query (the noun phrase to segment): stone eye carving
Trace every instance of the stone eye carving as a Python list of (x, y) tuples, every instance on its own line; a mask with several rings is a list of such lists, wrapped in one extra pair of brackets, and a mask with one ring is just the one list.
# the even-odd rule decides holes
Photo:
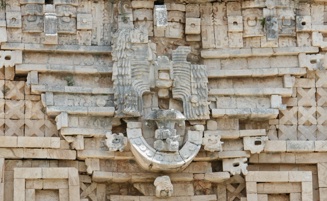
[(118, 151), (122, 152), (126, 146), (127, 144), (127, 139), (122, 133), (116, 134), (107, 133), (106, 136), (107, 140), (106, 141), (106, 145), (109, 149), (109, 151)]

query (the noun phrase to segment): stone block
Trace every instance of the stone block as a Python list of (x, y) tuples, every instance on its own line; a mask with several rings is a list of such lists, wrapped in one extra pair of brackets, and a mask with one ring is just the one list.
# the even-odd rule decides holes
[(185, 17), (187, 18), (191, 17), (189, 18), (196, 18), (200, 17), (200, 9), (199, 4), (186, 4), (185, 7), (186, 12)]
[(277, 40), (279, 36), (278, 34), (279, 32), (279, 26), (277, 17), (269, 16), (267, 18), (266, 16), (265, 22), (265, 26), (267, 34), (266, 33), (267, 39), (267, 41), (273, 40)]
[(258, 153), (262, 152), (265, 146), (265, 144), (268, 139), (269, 138), (265, 136), (262, 136), (258, 137), (245, 137), (243, 138), (244, 150), (248, 150), (252, 153), (250, 154)]
[(27, 181), (26, 179), (25, 187), (26, 185), (26, 189), (42, 189), (43, 187), (43, 181), (40, 179), (28, 179)]
[(228, 32), (228, 37), (229, 47), (232, 48), (242, 48), (243, 46), (243, 34), (241, 33), (236, 33), (230, 32), (229, 34)]
[(45, 136), (45, 132), (44, 121), (46, 120), (37, 120), (25, 119), (25, 136), (30, 136), (30, 137), (34, 136), (43, 137)]
[(69, 176), (69, 168), (42, 168), (42, 178), (45, 179), (67, 179)]
[(302, 182), (302, 201), (308, 201), (313, 200), (313, 191), (312, 182)]
[[(258, 201), (258, 194), (249, 194), (251, 193), (247, 194), (247, 200), (256, 201)], [(262, 198), (265, 199), (265, 196), (263, 197), (260, 196), (261, 200)]]
[(5, 103), (5, 117), (6, 119), (10, 119), (15, 120), (24, 119), (25, 101), (23, 100), (7, 100)]
[(312, 4), (311, 6), (311, 10), (312, 24), (315, 25), (319, 25), (323, 24), (324, 19), (323, 15), (324, 11), (324, 7), (319, 4)]
[(269, 140), (267, 140), (265, 146), (264, 151), (267, 152), (286, 152), (287, 148), (286, 145), (286, 141), (278, 140), (273, 141)]
[(201, 24), (201, 19), (199, 18), (186, 18), (185, 27), (185, 34), (200, 34), (201, 32), (201, 28), (200, 30)]
[(67, 5), (78, 6), (79, 1), (77, 0), (54, 0), (53, 3), (55, 5)]
[(319, 54), (311, 54), (311, 55), (303, 53), (300, 53), (298, 57), (299, 59), (299, 66), (302, 68), (308, 68), (310, 70), (320, 69), (322, 65), (323, 57), (323, 55)]
[[(308, 126), (304, 125), (299, 125), (298, 127), (297, 138), (300, 140), (313, 140), (313, 141), (317, 139), (317, 133), (318, 135), (317, 129), (317, 125), (312, 125)], [(319, 136), (322, 137), (324, 136)]]
[[(31, 10), (29, 11), (30, 13), (26, 15), (22, 16), (22, 28), (23, 32), (28, 33), (39, 33), (43, 32), (44, 24), (44, 19), (43, 15), (42, 8), (42, 5), (33, 4), (37, 7), (31, 8), (28, 9), (34, 9), (41, 9), (41, 10), (35, 12), (35, 13), (31, 13), (34, 12)], [(38, 13), (36, 13), (41, 11), (42, 13), (40, 16)], [(32, 4), (26, 4), (29, 5), (34, 5)]]
[(245, 178), (247, 182), (285, 182), (289, 182), (289, 176), (288, 178), (289, 172), (287, 171), (249, 171)]
[(108, 172), (94, 171), (92, 176), (92, 180), (96, 181), (97, 182), (111, 181), (113, 178), (113, 174), (112, 172)]
[(237, 158), (233, 159), (223, 159), (223, 171), (227, 171), (229, 172), (233, 175), (241, 174), (241, 173), (245, 175), (248, 173), (247, 166), (247, 158)]
[(176, 3), (165, 3), (166, 7), (167, 5), (167, 10), (170, 10), (168, 11), (172, 10), (185, 12), (186, 10), (186, 6), (184, 4)]
[(25, 133), (24, 130), (25, 129), (24, 122), (25, 124), (24, 119), (17, 120), (5, 119), (4, 124), (4, 132), (6, 136), (24, 136)]
[(287, 141), (287, 152), (313, 152), (315, 148), (314, 145), (314, 141)]
[(297, 16), (296, 19), (296, 31), (311, 31), (311, 16)]
[(241, 15), (241, 3), (239, 2), (227, 2), (227, 6), (226, 10), (227, 12), (227, 16), (236, 16)]
[(241, 16), (229, 16), (227, 17), (228, 25), (228, 32), (243, 32), (243, 17)]
[(6, 12), (6, 17), (7, 27), (10, 28), (18, 28), (22, 27), (21, 12)]
[(5, 97), (6, 99), (17, 100), (23, 100), (24, 98), (25, 82), (23, 81), (5, 81), (4, 91)]
[(250, 153), (246, 151), (223, 151), (218, 153), (218, 157), (221, 159), (226, 159), (237, 158), (250, 157)]
[(41, 188), (46, 189), (68, 189), (69, 187), (67, 179), (44, 179), (43, 182), (43, 187)]
[(25, 179), (14, 179), (13, 195), (14, 201), (25, 201)]
[(282, 107), (282, 97), (278, 95), (272, 95), (270, 100), (271, 104), (271, 108), (277, 108), (277, 109)]
[(78, 13), (77, 16), (77, 29), (82, 30), (92, 29), (92, 15), (90, 14), (84, 14)]
[(14, 178), (17, 179), (37, 179), (42, 178), (42, 168), (14, 168)]
[(315, 143), (315, 151), (318, 152), (326, 152), (327, 150), (327, 141), (324, 141), (320, 140), (322, 141), (317, 141), (313, 142)]
[(230, 174), (227, 172), (216, 172), (212, 173), (205, 173), (204, 180), (209, 181), (213, 183), (221, 183), (229, 179), (230, 178)]
[(261, 36), (265, 35), (263, 33), (262, 26), (259, 20), (263, 18), (263, 12), (261, 9), (255, 8), (250, 8), (252, 9), (247, 9), (243, 10), (243, 14), (242, 12), (244, 23), (244, 37), (252, 37)]
[(42, 101), (35, 101), (25, 100), (25, 117), (26, 119), (37, 120), (43, 120), (45, 117), (44, 111), (44, 107), (41, 102)]
[(71, 160), (75, 160), (76, 158), (76, 151), (68, 150), (59, 150), (53, 149), (49, 149), (47, 150), (48, 156), (48, 158), (51, 159), (58, 159)]
[(326, 181), (327, 175), (326, 171), (327, 169), (327, 163), (319, 163), (317, 164), (318, 172), (318, 178), (319, 188), (320, 186), (322, 188), (327, 187), (327, 179)]
[(304, 33), (301, 32), (297, 33), (297, 46), (301, 47), (305, 47), (306, 45), (306, 47), (311, 46), (312, 42), (311, 34), (309, 33)]
[(169, 98), (169, 94), (170, 94), (168, 89), (159, 89), (158, 93), (158, 97), (161, 98)]
[(165, 37), (170, 38), (182, 38), (184, 33), (184, 28), (182, 24), (177, 22), (168, 22), (168, 24), (165, 31)]
[[(326, 200), (327, 198), (327, 188), (319, 188), (319, 196), (321, 200)], [(294, 201), (296, 200), (295, 198)], [(292, 199), (291, 201), (293, 201)]]
[(168, 16), (167, 9), (166, 5), (155, 5), (154, 10), (154, 21), (155, 27), (166, 27), (168, 23)]
[(132, 8), (141, 9), (139, 8), (153, 9), (154, 5), (154, 2), (150, 1), (133, 1), (131, 2)]
[(133, 12), (133, 21), (153, 21), (153, 13), (151, 9), (134, 9)]
[(312, 182), (312, 172), (310, 171), (290, 171), (289, 174), (289, 181), (292, 182)]
[(212, 169), (210, 163), (206, 162), (193, 162), (183, 171), (186, 173), (205, 173), (212, 172)]
[(252, 181), (250, 182), (246, 182), (246, 190), (247, 194), (256, 194), (258, 192), (257, 187), (257, 182)]

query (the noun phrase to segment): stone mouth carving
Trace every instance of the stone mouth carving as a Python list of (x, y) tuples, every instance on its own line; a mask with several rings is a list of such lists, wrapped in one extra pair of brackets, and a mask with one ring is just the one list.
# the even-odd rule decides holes
[(128, 122), (127, 136), (131, 145), (131, 150), (140, 166), (146, 170), (155, 171), (175, 172), (182, 170), (190, 164), (201, 148), (202, 140), (203, 130), (188, 130), (185, 135), (184, 142), (182, 146), (179, 145), (179, 139), (182, 133), (176, 131), (175, 126), (184, 126), (185, 117), (179, 111), (173, 110), (155, 110), (150, 113), (144, 121), (156, 121), (157, 128), (153, 134), (156, 140), (153, 147), (148, 144), (143, 135), (143, 132), (141, 126), (137, 127), (130, 127)]

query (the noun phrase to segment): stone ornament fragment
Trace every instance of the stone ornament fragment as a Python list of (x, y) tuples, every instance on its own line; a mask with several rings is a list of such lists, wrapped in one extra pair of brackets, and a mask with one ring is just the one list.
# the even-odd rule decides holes
[(231, 173), (232, 175), (241, 174), (246, 175), (248, 173), (247, 166), (248, 166), (247, 162), (247, 158), (235, 158), (233, 159), (223, 159), (223, 171), (227, 171)]
[(127, 137), (126, 137), (121, 133), (117, 134), (113, 134), (109, 132), (106, 135), (106, 145), (109, 149), (109, 151), (118, 151), (122, 152), (126, 146), (127, 144)]
[(320, 70), (327, 69), (327, 54), (323, 55), (324, 54), (312, 54), (300, 53), (298, 57), (299, 59), (299, 67), (302, 68), (306, 68), (309, 70)]
[(160, 198), (164, 198), (171, 197), (173, 192), (173, 186), (172, 184), (169, 176), (160, 176), (155, 179), (154, 184), (156, 188), (156, 197)]
[(151, 113), (150, 114), (147, 118), (155, 121), (158, 127), (158, 128), (155, 132), (155, 136), (156, 140), (154, 143), (154, 148), (159, 151), (166, 151), (173, 152), (178, 151), (179, 147), (179, 140), (180, 136), (177, 132), (176, 134), (176, 129), (174, 129), (175, 125), (178, 121), (182, 121), (186, 119), (185, 118), (179, 111), (173, 110), (156, 110)]
[(57, 27), (58, 23), (56, 14), (53, 6), (51, 5), (46, 5), (45, 19), (44, 27), (44, 31), (45, 35), (44, 44), (57, 44), (58, 42), (58, 32)]
[(166, 5), (155, 5), (154, 12), (154, 19), (155, 19), (154, 21), (156, 26), (159, 27), (163, 27), (168, 25), (168, 17)]
[(277, 40), (278, 38), (278, 19), (276, 17), (272, 16), (269, 16), (265, 18), (265, 24), (267, 41), (273, 40)]
[(267, 136), (262, 136), (258, 137), (245, 137), (243, 138), (244, 150), (248, 150), (253, 154), (262, 152), (265, 146), (265, 142), (269, 139), (268, 138)]
[(225, 142), (221, 142), (221, 136), (217, 134), (207, 133), (205, 133), (204, 136), (202, 144), (204, 145), (204, 149), (207, 151), (213, 152), (217, 151), (220, 152), (224, 149), (222, 149), (222, 144)]
[(0, 51), (0, 67), (4, 67), (8, 68), (9, 67), (13, 67), (17, 64), (21, 64), (23, 59), (22, 60), (23, 56), (22, 51), (17, 50), (15, 51)]

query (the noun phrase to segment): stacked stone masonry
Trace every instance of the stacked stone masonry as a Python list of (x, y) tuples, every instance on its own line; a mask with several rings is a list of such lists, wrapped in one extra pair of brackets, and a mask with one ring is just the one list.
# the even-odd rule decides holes
[(327, 199), (327, 0), (186, 0), (182, 1), (162, 0), (0, 0), (0, 201), (156, 201), (160, 200), (213, 201), (323, 201)]

